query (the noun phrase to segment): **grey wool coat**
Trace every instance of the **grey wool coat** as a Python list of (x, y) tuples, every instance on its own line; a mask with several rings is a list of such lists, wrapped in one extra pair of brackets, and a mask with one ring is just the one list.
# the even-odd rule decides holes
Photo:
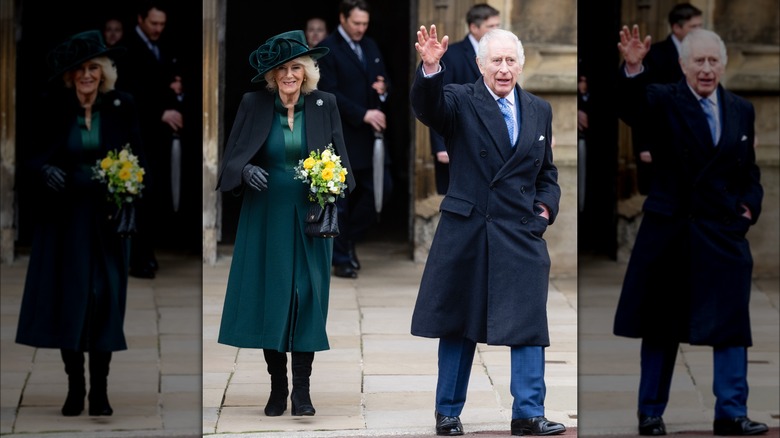
[[(413, 110), (419, 120), (443, 136), (450, 158), (450, 189), (440, 205), (441, 216), (424, 271), (412, 320), (411, 331), (413, 335), (425, 337), (463, 337), (482, 343), (513, 346), (548, 346), (549, 342), (546, 308), (550, 260), (543, 234), (557, 216), (561, 194), (552, 153), (552, 112), (550, 104), (516, 86), (519, 108), (520, 132), (514, 148), (510, 148), (505, 122), (496, 103), (481, 77), (473, 84), (451, 84), (443, 86), (443, 73), (425, 79), (419, 66), (410, 94)], [(544, 203), (550, 210), (550, 220), (541, 217), (539, 203)]]

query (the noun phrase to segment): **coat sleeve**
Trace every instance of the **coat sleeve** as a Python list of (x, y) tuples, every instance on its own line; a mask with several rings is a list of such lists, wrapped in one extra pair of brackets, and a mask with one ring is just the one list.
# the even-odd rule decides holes
[[(535, 205), (540, 202), (547, 206), (549, 210), (549, 225), (554, 222), (558, 214), (561, 191), (560, 187), (557, 181), (558, 177), (558, 171), (553, 161), (553, 154), (552, 147), (548, 144), (545, 148), (545, 154), (541, 164), (541, 168), (536, 179), (536, 198), (534, 202)], [(552, 119), (553, 115), (551, 105), (547, 102), (540, 99), (538, 101), (544, 103), (544, 111), (546, 119), (545, 135), (552, 140)]]
[(228, 191), (235, 189), (241, 184), (241, 172), (246, 163), (237, 163), (237, 143), (246, 121), (250, 106), (249, 99), (251, 94), (248, 93), (243, 96), (223, 154), (222, 164), (216, 187), (217, 190)]

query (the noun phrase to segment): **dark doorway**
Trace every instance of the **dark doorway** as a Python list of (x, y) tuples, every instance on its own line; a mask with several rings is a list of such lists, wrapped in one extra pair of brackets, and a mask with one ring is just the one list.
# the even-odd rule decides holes
[[(37, 118), (42, 95), (60, 83), (48, 82), (49, 72), (46, 62), (46, 56), (52, 48), (73, 34), (92, 29), (100, 29), (107, 18), (115, 17), (122, 21), (125, 34), (135, 30), (137, 1), (119, 0), (108, 2), (101, 0), (83, 0), (77, 3), (60, 1), (26, 0), (17, 2), (18, 43), (17, 48), (18, 59), (16, 92), (17, 136), (17, 176), (23, 168), (35, 130), (46, 129), (47, 121)], [(202, 243), (202, 117), (188, 117), (186, 127), (194, 133), (185, 148), (182, 160), (188, 167), (181, 172), (189, 178), (182, 185), (182, 197), (179, 210), (173, 224), (156, 232), (154, 237), (158, 248), (201, 253)], [(201, 1), (173, 2), (168, 3), (167, 25), (162, 38), (173, 40), (179, 48), (187, 96), (191, 100), (194, 114), (200, 115), (202, 98), (202, 5)], [(38, 207), (24, 186), (17, 185), (17, 223), (18, 231), (17, 246), (22, 253), (30, 246), (32, 238), (32, 214), (54, 214)]]
[(587, 138), (585, 196), (584, 207), (578, 218), (578, 251), (582, 254), (596, 254), (616, 258), (617, 245), (616, 228), (618, 136), (618, 121), (614, 99), (614, 87), (619, 61), (616, 47), (620, 22), (620, 0), (613, 0), (594, 7), (578, 7), (579, 36), (578, 41), (579, 73), (587, 78), (590, 95), (589, 104), (589, 129)]
[[(393, 164), (391, 170), (395, 188), (390, 204), (382, 213), (380, 221), (367, 238), (376, 239), (408, 240), (409, 207), (410, 117), (408, 96), (410, 63), (409, 58), (411, 38), (408, 28), (410, 8), (408, 2), (375, 2), (370, 2), (371, 12), (367, 34), (379, 44), (389, 70), (391, 88), (387, 114), (389, 127), (385, 137)], [(246, 92), (260, 89), (261, 85), (249, 83), (256, 73), (248, 63), (249, 54), (271, 36), (294, 29), (303, 29), (308, 18), (315, 16), (325, 19), (329, 32), (335, 32), (338, 25), (338, 10), (339, 0), (303, 0), (295, 3), (294, 7), (285, 2), (230, 2), (226, 7), (225, 66), (224, 139), (228, 136), (242, 95)], [(225, 192), (223, 199), (221, 243), (232, 244), (235, 240), (241, 198)]]

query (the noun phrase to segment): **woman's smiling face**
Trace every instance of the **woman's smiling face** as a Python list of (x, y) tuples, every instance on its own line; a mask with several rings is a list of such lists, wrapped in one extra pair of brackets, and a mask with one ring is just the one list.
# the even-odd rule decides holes
[(274, 78), (278, 86), (279, 93), (283, 95), (293, 96), (300, 92), (305, 76), (305, 72), (304, 65), (294, 59), (276, 67), (274, 70)]

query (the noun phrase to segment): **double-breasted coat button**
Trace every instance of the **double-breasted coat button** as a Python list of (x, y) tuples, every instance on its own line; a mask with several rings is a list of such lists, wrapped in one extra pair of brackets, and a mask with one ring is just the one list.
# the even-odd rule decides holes
[(486, 220), (487, 222), (491, 222), (492, 220), (492, 216), (490, 215), (486, 215)]
[(540, 165), (540, 161), (539, 159), (535, 159), (534, 161), (534, 165), (535, 167), (539, 167)]
[(528, 222), (528, 221), (527, 217), (522, 217), (521, 219), (521, 223), (523, 224), (527, 224)]
[(525, 194), (526, 188), (525, 190), (525, 186), (521, 186), (520, 189), (521, 194)]
[(480, 150), (480, 154), (478, 155), (483, 158), (487, 156), (487, 151), (483, 149), (484, 150)]

